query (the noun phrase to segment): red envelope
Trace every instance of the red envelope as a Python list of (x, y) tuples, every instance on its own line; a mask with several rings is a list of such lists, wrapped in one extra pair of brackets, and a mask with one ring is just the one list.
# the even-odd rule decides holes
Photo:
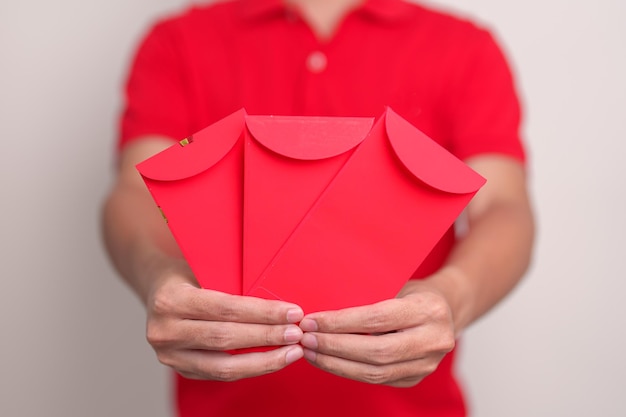
[(372, 129), (372, 119), (358, 118), (246, 116), (244, 110), (236, 113), (137, 166), (202, 287), (233, 293), (285, 300), (299, 304), (306, 313), (367, 304), (394, 297), (481, 186), (485, 180), (410, 124), (388, 109)]
[(171, 231), (200, 285), (205, 288), (236, 294), (242, 294), (242, 221), (243, 199), (242, 191), (243, 171), (243, 134), (245, 127), (245, 111), (241, 110), (136, 165), (148, 188), (167, 221)]
[(246, 120), (248, 131), (245, 144), (244, 193), (244, 250), (243, 291), (247, 294), (299, 224), (324, 190), (342, 168), (358, 144), (362, 142), (369, 132), (373, 123), (371, 118), (286, 117), (248, 116)]

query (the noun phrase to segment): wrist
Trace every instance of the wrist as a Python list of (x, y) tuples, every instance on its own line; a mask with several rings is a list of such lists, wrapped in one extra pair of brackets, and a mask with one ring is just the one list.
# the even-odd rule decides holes
[(141, 251), (136, 251), (137, 255), (132, 270), (133, 277), (132, 281), (134, 289), (143, 304), (146, 305), (156, 290), (167, 281), (173, 278), (183, 279), (191, 284), (195, 284), (192, 273), (186, 261), (182, 258), (169, 255), (164, 253), (156, 248), (148, 249), (144, 246)]
[(438, 271), (424, 280), (426, 282), (437, 290), (445, 299), (451, 311), (455, 329), (455, 334), (458, 338), (463, 331), (472, 321), (472, 303), (473, 297), (470, 289), (468, 285), (468, 280), (465, 274), (460, 268), (450, 265), (443, 267)]

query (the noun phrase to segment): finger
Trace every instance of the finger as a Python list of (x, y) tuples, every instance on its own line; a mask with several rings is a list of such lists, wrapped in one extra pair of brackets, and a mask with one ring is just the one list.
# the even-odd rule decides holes
[(346, 378), (371, 384), (399, 386), (409, 386), (418, 382), (426, 376), (435, 371), (441, 358), (432, 357), (403, 362), (389, 365), (384, 365), (380, 366), (353, 361), (342, 358), (331, 356), (305, 349), (304, 354), (305, 359), (313, 365), (327, 372)]
[(407, 388), (412, 387), (416, 385), (422, 381), (427, 375), (423, 376), (417, 377), (412, 377), (390, 382), (386, 384), (384, 385), (386, 385), (397, 388)]
[(294, 304), (276, 300), (267, 300), (255, 297), (238, 296), (205, 289), (200, 289), (190, 285), (181, 285), (174, 293), (162, 291), (154, 295), (154, 310), (158, 313), (177, 316), (182, 318), (209, 321), (220, 321), (246, 323), (275, 324), (297, 323), (303, 318), (302, 308)]
[(302, 330), (306, 332), (343, 333), (358, 333), (365, 334), (386, 333), (415, 326), (426, 321), (426, 313), (416, 308), (412, 301), (393, 299), (370, 305), (350, 308), (340, 310), (319, 312), (305, 316), (300, 323)]
[(196, 349), (222, 351), (260, 346), (278, 346), (298, 343), (303, 334), (300, 328), (295, 325), (271, 325), (191, 320), (171, 320), (166, 324), (161, 323), (148, 325), (147, 334), (147, 339), (154, 348)]
[(454, 348), (455, 342), (452, 330), (443, 326), (421, 326), (409, 330), (376, 336), (372, 335), (344, 334), (318, 333), (306, 333), (302, 338), (301, 343), (304, 347), (326, 355), (334, 356), (353, 361), (374, 365), (384, 365), (426, 358), (432, 355), (445, 354)]
[(278, 348), (270, 351), (231, 355), (226, 353), (197, 350), (172, 350), (158, 358), (164, 364), (173, 368), (187, 378), (222, 381), (235, 381), (240, 379), (258, 376), (277, 371), (298, 360), (303, 357), (303, 349), (297, 345)]

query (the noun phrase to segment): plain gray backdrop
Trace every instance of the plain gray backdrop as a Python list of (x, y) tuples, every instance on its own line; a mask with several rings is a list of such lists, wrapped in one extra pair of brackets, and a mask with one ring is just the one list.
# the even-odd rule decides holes
[[(153, 19), (185, 6), (185, 0), (0, 0), (0, 262), (2, 274), (0, 297), (0, 416), (38, 417), (168, 416), (169, 410), (169, 374), (157, 362), (144, 337), (144, 313), (138, 301), (116, 277), (105, 259), (99, 236), (99, 207), (112, 178), (112, 153), (124, 74), (138, 39)], [(518, 289), (494, 310), (466, 332), (461, 343), (460, 377), (466, 388), (474, 417), (626, 416), (625, 381), (626, 322), (624, 262), (626, 197), (624, 158), (626, 131), (626, 24), (626, 3), (620, 0), (574, 1), (443, 0), (430, 2), (481, 21), (495, 32), (514, 66), (525, 109), (525, 134), (530, 151), (530, 179), (540, 227), (533, 266)]]

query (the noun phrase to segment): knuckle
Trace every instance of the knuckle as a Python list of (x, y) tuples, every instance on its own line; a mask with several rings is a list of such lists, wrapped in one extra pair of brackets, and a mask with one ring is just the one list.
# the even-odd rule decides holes
[(166, 331), (162, 325), (154, 323), (149, 322), (146, 328), (146, 338), (149, 344), (155, 348), (158, 348), (170, 345), (173, 341), (171, 335)]
[(444, 337), (441, 342), (441, 351), (448, 353), (454, 349), (456, 345), (456, 341), (454, 337), (451, 333), (451, 332), (444, 336)]
[(212, 348), (218, 350), (226, 350), (232, 347), (233, 343), (233, 332), (226, 326), (220, 326), (212, 331), (208, 337), (208, 345)]
[(433, 320), (440, 321), (445, 321), (449, 320), (451, 315), (450, 310), (446, 303), (442, 302), (433, 302), (431, 305), (430, 315)]
[(396, 388), (409, 388), (413, 387), (419, 383), (424, 378), (416, 377), (418, 378), (407, 379), (393, 382), (388, 384), (389, 385)]
[(224, 363), (222, 363), (216, 368), (211, 372), (212, 379), (222, 382), (232, 382), (238, 380), (239, 376), (234, 367), (225, 361)]
[(268, 300), (259, 300), (262, 302), (257, 304), (254, 308), (254, 314), (256, 314), (258, 322), (263, 323), (270, 323), (274, 324), (285, 323), (287, 312), (283, 308), (274, 306), (270, 304)]
[(393, 363), (398, 356), (399, 352), (403, 351), (403, 348), (393, 344), (384, 342), (380, 342), (373, 349), (371, 353), (371, 360), (374, 364), (379, 365), (383, 365)]
[(179, 374), (183, 377), (187, 379), (191, 379), (195, 380), (202, 379), (197, 375), (195, 374), (190, 372), (182, 371), (178, 370), (177, 373)]
[(439, 363), (439, 361), (435, 360), (430, 360), (432, 361), (427, 361), (424, 365), (421, 373), (423, 377), (424, 377), (431, 374), (437, 370)]
[(173, 356), (168, 351), (160, 350), (156, 352), (157, 360), (163, 365), (174, 369), (176, 364)]
[(263, 341), (266, 346), (270, 346), (284, 343), (283, 342), (283, 338), (284, 332), (282, 328), (273, 326), (268, 326), (265, 331), (263, 337)]
[(172, 299), (169, 293), (160, 288), (155, 293), (152, 298), (151, 306), (151, 310), (157, 315), (161, 315), (161, 316), (170, 314), (174, 309), (174, 304)]
[(439, 334), (437, 338), (432, 342), (429, 352), (434, 353), (440, 353), (445, 354), (451, 351), (455, 348), (456, 342), (452, 329), (446, 329), (443, 333)]
[(215, 310), (215, 314), (219, 317), (220, 320), (233, 322), (238, 320), (240, 315), (239, 310), (236, 305), (236, 303), (228, 302), (228, 300), (223, 300), (225, 301), (218, 304), (218, 305), (214, 306)]
[(363, 380), (367, 383), (377, 385), (381, 385), (389, 382), (389, 373), (385, 368), (376, 366), (369, 366), (365, 371), (363, 375)]

